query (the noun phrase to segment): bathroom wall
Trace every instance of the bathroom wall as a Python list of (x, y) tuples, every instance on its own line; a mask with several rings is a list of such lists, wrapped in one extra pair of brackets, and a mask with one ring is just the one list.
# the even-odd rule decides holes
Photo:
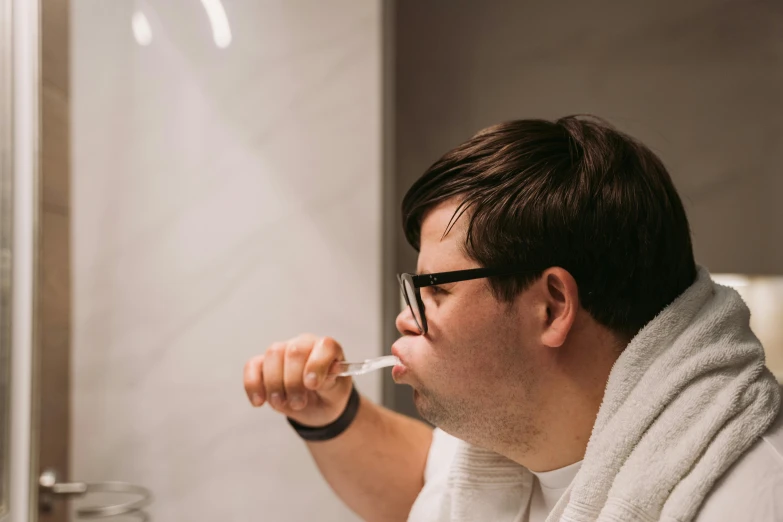
[[(153, 520), (232, 521), (356, 521), (325, 485), (304, 447), (281, 416), (268, 409), (251, 410), (242, 390), (242, 364), (271, 343), (307, 330), (340, 339), (350, 360), (381, 355), (381, 8), (379, 0), (223, 1), (233, 39), (225, 49), (216, 45), (204, 6), (221, 3), (186, 0), (72, 0), (72, 244), (73, 256), (72, 477), (85, 481), (122, 480), (143, 485), (154, 491)], [(359, 390), (379, 401), (382, 377), (376, 374), (357, 378)], [(139, 10), (148, 26), (136, 15), (137, 42), (131, 20)]]
[[(697, 259), (714, 272), (783, 275), (783, 206), (780, 201), (783, 194), (783, 39), (783, 3), (775, 1), (715, 0), (639, 2), (593, 1), (529, 2), (428, 0), (397, 0), (395, 25), (395, 167), (398, 197), (402, 196), (415, 179), (445, 152), (487, 125), (517, 118), (554, 118), (575, 113), (596, 113), (645, 142), (659, 154), (669, 169), (689, 214)], [(398, 230), (396, 271), (415, 269), (415, 253)], [(396, 402), (402, 410), (413, 412), (406, 391), (401, 389)], [(770, 347), (783, 354), (783, 346)]]

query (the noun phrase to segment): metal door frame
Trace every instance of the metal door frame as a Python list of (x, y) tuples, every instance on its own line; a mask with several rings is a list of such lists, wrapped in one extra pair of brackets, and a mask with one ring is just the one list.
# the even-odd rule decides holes
[(37, 339), (36, 331), (37, 311), (36, 285), (38, 271), (40, 100), (40, 0), (0, 0), (0, 29), (2, 33), (2, 48), (0, 52), (0, 80), (2, 84), (0, 104), (0, 135), (3, 158), (0, 164), (0, 178), (4, 208), (11, 208), (9, 215), (3, 216), (5, 225), (0, 229), (0, 243), (8, 255), (3, 266), (4, 283), (11, 289), (10, 309), (5, 318), (5, 340), (10, 342), (10, 425), (7, 437), (3, 437), (9, 445), (8, 503), (0, 517), (0, 522), (33, 522), (37, 520), (37, 461), (37, 431), (38, 401), (36, 381)]

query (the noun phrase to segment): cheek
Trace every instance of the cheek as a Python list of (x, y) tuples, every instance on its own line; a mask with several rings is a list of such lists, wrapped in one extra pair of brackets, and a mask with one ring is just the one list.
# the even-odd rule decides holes
[(450, 387), (462, 386), (466, 383), (490, 378), (501, 363), (498, 351), (500, 346), (508, 343), (509, 339), (504, 337), (504, 328), (498, 328), (496, 314), (488, 313), (485, 307), (482, 313), (480, 305), (466, 311), (454, 310), (452, 314), (435, 317), (430, 326), (428, 340), (415, 355), (415, 362), (419, 367), (422, 380), (428, 380), (433, 382), (446, 381)]
[(457, 379), (491, 387), (499, 380), (504, 380), (535, 371), (537, 364), (533, 356), (534, 348), (531, 338), (532, 333), (517, 314), (509, 313), (508, 309), (493, 300), (476, 300), (474, 304), (449, 317), (435, 332), (437, 337), (431, 348), (431, 354), (448, 378)]

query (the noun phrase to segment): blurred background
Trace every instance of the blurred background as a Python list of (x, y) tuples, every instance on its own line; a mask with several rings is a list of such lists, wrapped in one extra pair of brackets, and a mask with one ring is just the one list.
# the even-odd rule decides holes
[[(145, 511), (155, 521), (357, 521), (325, 484), (305, 448), (278, 413), (250, 408), (242, 388), (242, 365), (273, 342), (307, 331), (338, 338), (352, 361), (386, 354), (397, 335), (393, 322), (401, 305), (395, 273), (415, 270), (416, 256), (401, 234), (399, 204), (408, 187), (438, 157), (485, 126), (511, 119), (586, 113), (600, 115), (653, 148), (668, 167), (688, 211), (697, 259), (721, 282), (737, 288), (752, 310), (752, 326), (767, 350), (768, 365), (783, 380), (783, 5), (777, 0), (695, 0), (688, 2), (437, 0), (0, 0), (0, 112), (0, 245), (2, 249), (0, 312), (0, 522), (80, 520), (77, 507), (117, 505), (141, 495), (94, 495), (71, 502), (39, 484), (43, 472), (52, 484), (123, 482), (146, 488), (155, 498)], [(409, 387), (395, 387), (386, 371), (356, 378), (363, 395), (413, 416)], [(106, 520), (141, 520), (139, 512)]]

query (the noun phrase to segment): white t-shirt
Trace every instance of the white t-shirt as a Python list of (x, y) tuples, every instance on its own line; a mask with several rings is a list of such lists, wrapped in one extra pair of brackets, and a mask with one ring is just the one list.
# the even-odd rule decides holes
[[(695, 522), (783, 522), (783, 408), (781, 413), (767, 432), (721, 477), (703, 503)], [(419, 520), (437, 520), (441, 501), (445, 488), (451, 462), (455, 454), (458, 440), (436, 428), (434, 432), (425, 471), (425, 484), (413, 507)], [(581, 461), (563, 468), (543, 473), (534, 473), (536, 478), (528, 505), (521, 505), (516, 513), (509, 513), (508, 520), (498, 520), (493, 522), (543, 522), (579, 471)]]
[(546, 472), (532, 472), (535, 478), (529, 504), (518, 517), (519, 522), (545, 522), (547, 517), (579, 471), (582, 461), (564, 467)]

